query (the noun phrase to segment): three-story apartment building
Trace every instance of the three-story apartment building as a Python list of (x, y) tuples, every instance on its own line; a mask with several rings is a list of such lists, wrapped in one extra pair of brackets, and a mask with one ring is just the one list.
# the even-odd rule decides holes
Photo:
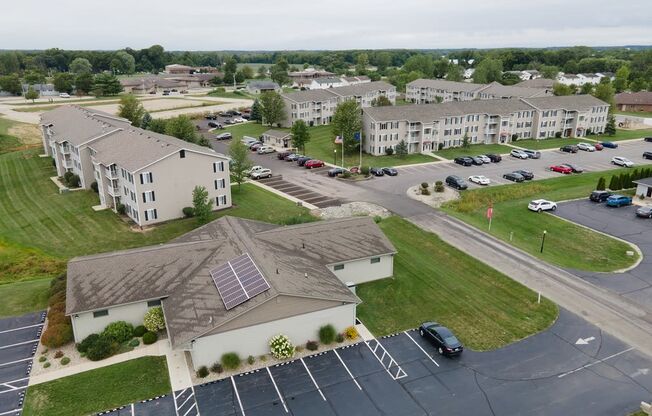
[(480, 84), (464, 82), (457, 82), (438, 79), (418, 79), (411, 82), (406, 85), (406, 101), (418, 104), (426, 104), (447, 102), (454, 101), (467, 101), (479, 99), (481, 100), (505, 98), (529, 98), (552, 95), (549, 90), (542, 88), (528, 88), (513, 86), (508, 86), (495, 82), (488, 84)]

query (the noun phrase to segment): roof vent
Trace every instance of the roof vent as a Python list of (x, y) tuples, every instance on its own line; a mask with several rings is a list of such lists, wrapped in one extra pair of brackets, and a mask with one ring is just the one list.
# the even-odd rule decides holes
[(279, 270), (277, 267), (276, 269), (276, 273), (278, 276), (279, 272)]
[(213, 318), (211, 315), (209, 318), (209, 324), (212, 324), (213, 322)]
[(305, 242), (302, 242), (302, 248), (305, 249)]
[(307, 272), (305, 273), (304, 274), (304, 278), (308, 278), (308, 276)]

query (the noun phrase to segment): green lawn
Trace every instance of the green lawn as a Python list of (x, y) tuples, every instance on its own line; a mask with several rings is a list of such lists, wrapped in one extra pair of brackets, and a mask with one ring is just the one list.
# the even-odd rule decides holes
[[(582, 138), (548, 138), (546, 139), (534, 139), (518, 140), (511, 143), (512, 145), (528, 149), (537, 150), (550, 149), (559, 148), (565, 145), (575, 145), (581, 142), (585, 142), (592, 143), (590, 140), (586, 140)], [(592, 139), (599, 140), (598, 138), (589, 137)]]
[(19, 139), (15, 137), (8, 134), (8, 130), (14, 123), (13, 121), (0, 117), (0, 154), (12, 151), (21, 145), (22, 143)]
[(652, 117), (652, 112), (637, 112), (619, 111), (615, 111), (614, 114), (619, 115), (627, 115), (647, 118)]
[(433, 152), (435, 155), (451, 160), (457, 157), (464, 156), (473, 156), (481, 154), (508, 154), (513, 149), (512, 147), (499, 144), (475, 144), (468, 147), (469, 148), (455, 147)]
[(225, 91), (223, 92), (214, 90), (206, 94), (206, 95), (214, 97), (228, 98), (243, 99), (253, 99), (253, 97), (247, 93), (242, 91)]
[(0, 304), (0, 318), (22, 315), (31, 312), (44, 309), (47, 307), (50, 283), (50, 278), (20, 282), (9, 284), (0, 285), (0, 296), (3, 300)]
[(80, 416), (107, 410), (129, 403), (150, 398), (164, 394), (170, 394), (171, 388), (165, 356), (155, 357), (150, 356), (136, 359), (81, 373), (28, 387), (23, 413), (26, 416)]
[(652, 129), (644, 129), (640, 130), (617, 130), (617, 133), (613, 136), (604, 135), (598, 136), (594, 135), (588, 136), (589, 138), (600, 141), (615, 141), (637, 139), (641, 139), (647, 136), (652, 136)]
[(416, 327), (424, 321), (434, 320), (450, 327), (465, 345), (475, 350), (495, 349), (545, 329), (553, 323), (557, 315), (557, 307), (545, 298), (537, 305), (537, 294), (522, 285), (439, 239), (435, 234), (427, 232), (398, 217), (389, 217), (378, 224), (399, 251), (394, 260), (394, 278), (358, 285), (357, 294), (364, 302), (358, 306), (357, 313), (366, 326), (377, 336), (388, 334)]
[[(529, 211), (526, 206), (530, 200), (541, 198), (556, 201), (587, 197), (590, 192), (595, 189), (599, 177), (604, 176), (608, 183), (612, 174), (626, 171), (626, 168), (605, 172), (596, 172), (525, 183), (492, 187), (464, 192), (460, 200), (447, 203), (443, 208), (448, 213), (484, 231), (488, 231), (488, 222), (485, 216), (487, 207), (493, 202), (493, 219), (490, 234), (509, 242), (511, 233), (511, 244), (533, 255), (558, 266), (582, 270), (608, 272), (631, 266), (638, 259), (638, 255), (629, 258), (625, 252), (632, 249), (628, 244), (577, 225), (568, 222), (546, 213), (540, 214)], [(547, 231), (544, 252), (540, 253), (543, 229)]]

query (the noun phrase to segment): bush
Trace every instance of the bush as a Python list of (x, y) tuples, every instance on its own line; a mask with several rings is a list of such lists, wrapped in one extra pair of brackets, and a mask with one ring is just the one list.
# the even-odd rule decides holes
[(116, 207), (116, 212), (120, 215), (125, 215), (126, 211), (126, 207), (124, 204), (120, 203), (118, 203)]
[(420, 190), (422, 195), (429, 195), (431, 194), (429, 190), (426, 188), (421, 188), (421, 190)]
[(238, 368), (241, 364), (241, 360), (238, 354), (234, 352), (230, 352), (222, 355), (221, 359), (221, 363), (224, 369), (230, 370), (234, 370)]
[(385, 152), (387, 156), (392, 156), (394, 152), (394, 149), (391, 147), (386, 147)]
[(43, 368), (48, 368), (52, 365), (51, 364), (50, 362), (46, 362), (43, 364)]
[(49, 299), (48, 300), (48, 306), (50, 306), (61, 303), (65, 303), (66, 299), (66, 296), (65, 291), (60, 291), (51, 295)]
[(95, 181), (91, 183), (90, 188), (96, 193), (100, 192), (99, 191), (98, 185), (96, 181)]
[(74, 174), (73, 172), (68, 171), (66, 172), (65, 172), (62, 178), (64, 185), (69, 186), (69, 184)]
[(57, 323), (53, 325), (49, 324), (47, 329), (42, 335), (41, 340), (42, 344), (48, 347), (53, 348), (57, 348), (62, 346), (72, 341), (73, 335), (72, 327), (70, 324), (62, 323)]
[(130, 341), (129, 340), (128, 346), (134, 348), (140, 345), (140, 341), (136, 338), (135, 338)]
[(361, 174), (366, 177), (369, 176), (370, 168), (369, 166), (362, 166), (360, 170)]
[(259, 358), (260, 361), (262, 362), (266, 362), (267, 360), (267, 356), (265, 355), (261, 355)]
[(194, 208), (192, 207), (184, 207), (182, 210), (184, 217), (189, 218), (194, 216)]
[(72, 188), (78, 188), (80, 185), (80, 177), (77, 175), (70, 172), (66, 172), (64, 175), (64, 183), (67, 187)]
[(562, 132), (561, 131), (557, 131), (555, 134), (555, 138), (561, 138), (562, 134)]
[(133, 333), (134, 329), (132, 325), (124, 321), (117, 321), (111, 323), (107, 325), (102, 334), (108, 337), (114, 341), (118, 343), (122, 343), (128, 341), (133, 337)]
[(427, 182), (422, 182), (421, 184), (421, 188), (423, 189), (427, 189), (429, 185)]
[(606, 181), (604, 177), (600, 177), (597, 184), (596, 189), (597, 190), (605, 190), (606, 186)]
[(44, 362), (48, 359), (44, 356), (40, 356), (42, 357), (39, 357), (39, 362)]
[(106, 358), (112, 355), (117, 351), (118, 345), (112, 341), (112, 339), (104, 335), (100, 335), (88, 348), (86, 352), (86, 357), (92, 361), (98, 361)]
[(219, 374), (223, 372), (223, 368), (221, 364), (217, 362), (210, 367), (210, 371), (214, 373)]
[(133, 331), (133, 336), (138, 337), (142, 337), (147, 331), (147, 329), (142, 325), (138, 325), (140, 326), (136, 326)]
[(286, 359), (290, 358), (295, 354), (295, 350), (293, 345), (287, 336), (280, 334), (271, 338), (269, 344), (271, 353), (275, 358), (280, 359)]
[(438, 180), (438, 184), (437, 182), (434, 187), (434, 191), (437, 193), (443, 193), (445, 190), (443, 183), (442, 185), (440, 180), (439, 182)]
[(382, 222), (383, 218), (380, 216), (374, 216), (373, 219), (376, 224), (378, 224), (378, 223)]
[(52, 296), (57, 293), (62, 292), (65, 294), (66, 288), (66, 274), (62, 274), (51, 280), (49, 294), (49, 296)]
[(250, 366), (251, 365), (255, 363), (255, 359), (251, 354), (249, 357), (248, 355), (247, 362)]
[(207, 367), (206, 366), (202, 366), (197, 370), (196, 374), (198, 378), (204, 378), (208, 376), (209, 375), (209, 371)]
[(344, 342), (345, 338), (343, 334), (337, 334), (336, 338), (336, 342), (340, 343)]
[(319, 339), (322, 344), (331, 344), (335, 339), (337, 334), (335, 329), (332, 324), (328, 324), (319, 328)]
[(315, 341), (308, 341), (306, 344), (306, 349), (310, 351), (316, 351), (318, 348), (318, 343)]
[(304, 349), (305, 348), (300, 345), (296, 346), (295, 347), (295, 352), (298, 353), (302, 352)]
[(165, 329), (165, 322), (162, 309), (159, 305), (159, 307), (155, 307), (148, 310), (145, 315), (143, 324), (147, 330), (151, 332), (156, 332)]
[(155, 343), (157, 340), (157, 334), (154, 332), (146, 332), (142, 337), (143, 344), (148, 345)]
[(351, 177), (351, 173), (348, 171), (344, 171), (340, 176), (343, 178), (347, 179)]
[(64, 356), (64, 353), (61, 351), (59, 350), (55, 352), (54, 357), (56, 359), (60, 358)]
[(65, 366), (66, 365), (70, 363), (70, 358), (68, 357), (63, 357), (60, 362), (61, 364)]
[(354, 340), (354, 339), (358, 338), (359, 335), (357, 330), (354, 326), (350, 326), (345, 329), (344, 334), (345, 337), (350, 340)]
[(99, 334), (90, 334), (83, 340), (78, 344), (77, 345), (77, 350), (81, 353), (86, 353), (88, 349), (91, 345), (94, 345), (97, 340), (100, 336)]

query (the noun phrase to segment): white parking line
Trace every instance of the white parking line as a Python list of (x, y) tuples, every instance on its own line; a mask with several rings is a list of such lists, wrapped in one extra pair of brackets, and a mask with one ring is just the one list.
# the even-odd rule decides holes
[(186, 399), (179, 407), (179, 408), (183, 408), (186, 403), (194, 396), (190, 395), (186, 398)]
[(0, 362), (0, 367), (17, 363), (26, 361), (30, 361), (34, 359), (31, 357), (27, 358), (26, 358), (9, 362), (1, 363)]
[(193, 396), (195, 400), (195, 404), (196, 410), (197, 411), (196, 416), (200, 416), (200, 414), (197, 402), (196, 401), (196, 397), (195, 393), (194, 386), (191, 385), (192, 396)]
[(131, 406), (131, 415), (134, 416), (135, 414), (134, 403), (132, 403)]
[(246, 416), (244, 411), (240, 397), (233, 377), (232, 375), (231, 378), (232, 384), (238, 403), (241, 410), (242, 416)]
[(439, 366), (439, 365), (423, 348), (409, 335), (407, 331), (404, 331), (405, 335), (407, 335), (410, 340), (430, 359), (438, 368)]
[(13, 410), (0, 413), (0, 416), (13, 414), (17, 414), (21, 412), (23, 410), (20, 408), (18, 408)]
[(303, 359), (304, 358), (300, 358), (300, 360), (302, 363), (310, 378), (320, 394), (324, 401), (326, 401), (326, 399), (320, 388), (316, 382), (314, 378), (308, 368)]
[[(184, 414), (183, 416), (187, 416), (190, 411), (194, 409), (192, 408), (196, 408), (196, 405), (197, 407), (196, 401)], [(197, 413), (198, 415), (198, 412)]]
[(0, 331), (0, 334), (6, 333), (8, 332), (17, 331), (30, 328), (43, 326), (42, 322), (41, 324), (38, 324), (32, 325), (16, 328)]
[(361, 386), (360, 386), (356, 380), (353, 375), (348, 368), (337, 352), (338, 351), (334, 349), (333, 351), (338, 358), (353, 381), (359, 389), (360, 390), (362, 390)]
[(289, 411), (285, 402), (279, 390), (273, 377), (269, 368), (270, 367), (266, 367), (268, 374), (273, 384), (278, 396), (281, 401), (286, 412), (287, 413), (289, 413)]
[[(173, 394), (172, 395), (175, 407), (175, 412), (176, 416), (179, 416), (178, 410), (177, 399), (178, 396), (173, 392)], [(185, 389), (178, 395), (180, 396), (185, 390)]]
[(633, 350), (635, 349), (632, 347), (617, 353), (611, 355), (602, 359), (573, 370), (567, 372), (559, 375), (558, 374), (558, 378), (562, 378), (566, 376), (582, 370), (601, 363), (605, 362), (605, 361)]
[(0, 350), (22, 345), (38, 342), (38, 339), (34, 339), (34, 340), (27, 341), (9, 345), (3, 346), (0, 347)]
[(13, 388), (12, 389), (3, 391), (0, 391), (0, 395), (1, 394), (12, 392), (19, 390), (22, 390), (27, 388), (27, 386), (23, 387)]

